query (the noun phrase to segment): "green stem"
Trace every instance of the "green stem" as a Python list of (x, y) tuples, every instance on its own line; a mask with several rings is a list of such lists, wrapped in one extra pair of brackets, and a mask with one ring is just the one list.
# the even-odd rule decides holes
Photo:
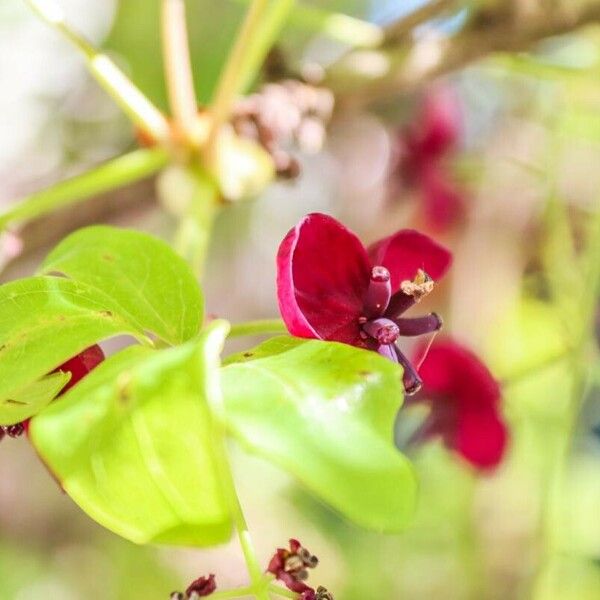
[(260, 68), (269, 51), (276, 41), (278, 36), (288, 19), (293, 8), (296, 3), (295, 0), (272, 0), (271, 5), (261, 21), (260, 26), (255, 36), (254, 42), (249, 48), (246, 56), (244, 69), (240, 76), (239, 88), (239, 92), (243, 93), (251, 86), (252, 82)]
[(247, 66), (247, 56), (252, 54), (251, 48), (256, 45), (262, 21), (266, 14), (269, 4), (268, 0), (252, 0), (244, 21), (227, 60), (227, 62), (219, 80), (210, 111), (212, 120), (206, 144), (205, 153), (208, 165), (214, 165), (215, 159), (215, 146), (220, 129), (228, 118), (237, 95), (240, 91), (242, 83), (246, 80)]
[(229, 590), (224, 590), (220, 592), (215, 592), (210, 595), (211, 600), (224, 599), (234, 598), (238, 598), (246, 596), (253, 595), (254, 589), (252, 586), (248, 586)]
[(254, 548), (246, 521), (237, 492), (228, 453), (226, 438), (225, 408), (218, 384), (211, 395), (212, 402), (210, 406), (212, 418), (211, 434), (213, 438), (216, 458), (218, 462), (218, 467), (225, 497), (240, 544), (251, 580), (250, 591), (260, 600), (269, 600), (267, 589), (269, 580), (265, 578)]
[(236, 324), (232, 324), (228, 338), (256, 335), (281, 334), (287, 333), (287, 328), (281, 319), (265, 319), (263, 320), (250, 321)]
[(187, 260), (199, 280), (203, 274), (214, 222), (219, 212), (221, 205), (219, 193), (215, 183), (206, 172), (200, 169), (187, 168), (181, 174), (189, 184), (180, 188), (176, 186), (172, 189), (163, 189), (161, 193), (164, 199), (168, 202), (168, 195), (185, 196), (188, 205), (185, 214), (181, 215), (178, 227), (174, 238), (173, 245), (176, 251)]
[(575, 383), (569, 401), (567, 413), (563, 421), (564, 427), (557, 451), (557, 456), (548, 480), (544, 504), (542, 508), (542, 524), (545, 541), (545, 564), (557, 551), (555, 534), (556, 530), (555, 524), (560, 517), (562, 506), (561, 502), (570, 455), (586, 387), (589, 381), (590, 371), (585, 364), (586, 352), (590, 345), (595, 345), (594, 334), (595, 329), (593, 325), (600, 295), (600, 210), (592, 222), (587, 236), (588, 242), (582, 262), (584, 268), (585, 294), (579, 306), (579, 315), (583, 326), (578, 334), (578, 350), (571, 355), (573, 379)]
[(90, 197), (136, 181), (152, 174), (168, 163), (168, 155), (164, 149), (144, 149), (135, 151), (112, 160), (83, 174), (59, 183), (52, 187), (33, 194), (15, 202), (7, 211), (0, 215), (0, 231), (13, 224), (19, 224), (52, 212), (62, 207), (86, 200)]
[(186, 23), (185, 4), (183, 0), (162, 0), (161, 25), (163, 48), (163, 59), (170, 107), (179, 131), (185, 135), (187, 139), (192, 140), (195, 126), (198, 107), (195, 94)]
[[(280, 0), (280, 4), (290, 4), (289, 8), (278, 7), (277, 11), (274, 7), (273, 12), (282, 12), (287, 9), (290, 15), (286, 19), (290, 26), (313, 33), (318, 33), (354, 47), (373, 48), (382, 43), (384, 37), (382, 28), (375, 24), (344, 14), (330, 11), (325, 8), (299, 3), (294, 4), (294, 0)], [(248, 4), (248, 0), (236, 0), (242, 4)], [(278, 18), (273, 15), (272, 20)]]
[(274, 583), (270, 583), (268, 587), (269, 591), (270, 591), (280, 596), (293, 599), (298, 599), (298, 594), (292, 591), (282, 587)]
[(485, 597), (487, 592), (485, 583), (484, 570), (485, 565), (483, 556), (475, 506), (475, 500), (478, 481), (476, 477), (472, 476), (469, 481), (465, 499), (466, 503), (463, 512), (463, 516), (460, 539), (460, 553), (465, 567), (469, 575), (470, 589), (470, 593), (469, 597), (476, 598), (481, 598)]
[(103, 87), (134, 123), (156, 141), (167, 141), (170, 136), (170, 127), (165, 117), (117, 66), (109, 57), (98, 50), (80, 33), (68, 25), (61, 7), (52, 0), (25, 0), (36, 14), (59, 32), (75, 46), (85, 58), (89, 70), (99, 83)]

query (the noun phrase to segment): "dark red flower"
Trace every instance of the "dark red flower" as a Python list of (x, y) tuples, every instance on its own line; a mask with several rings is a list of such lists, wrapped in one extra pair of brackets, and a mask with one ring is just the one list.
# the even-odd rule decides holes
[(280, 245), (277, 261), (278, 269), (277, 285), (280, 311), (290, 333), (297, 336), (340, 342), (376, 351), (404, 367), (404, 384), (408, 393), (413, 393), (420, 388), (420, 377), (395, 343), (400, 336), (416, 336), (440, 330), (442, 320), (434, 313), (422, 317), (408, 318), (402, 316), (404, 312), (432, 290), (434, 283), (450, 268), (451, 254), (443, 247), (424, 235), (414, 230), (402, 230), (374, 244), (367, 250), (355, 235), (332, 217), (319, 213), (306, 216), (289, 232)]
[(442, 231), (450, 227), (463, 217), (465, 208), (464, 196), (454, 180), (448, 166), (448, 159), (456, 147), (462, 126), (460, 112), (456, 98), (449, 88), (439, 87), (433, 89), (426, 95), (422, 111), (414, 123), (401, 132), (399, 139), (399, 157), (398, 172), (406, 184), (421, 191), (423, 205), (423, 214), (427, 223), (435, 230)]
[[(67, 383), (62, 389), (58, 395), (62, 395), (104, 360), (105, 357), (101, 347), (95, 344), (68, 360), (52, 371), (53, 373), (61, 371), (70, 373), (71, 377)], [(28, 431), (30, 418), (20, 423), (8, 426), (0, 426), (0, 441), (6, 433), (10, 437), (18, 437)]]
[(310, 589), (303, 592), (300, 596), (299, 600), (334, 600), (333, 595), (327, 589), (320, 585), (316, 590)]
[(456, 342), (447, 339), (432, 343), (420, 368), (423, 386), (419, 394), (410, 399), (409, 404), (417, 402), (427, 402), (431, 408), (430, 414), (414, 436), (413, 441), (422, 442), (438, 435), (448, 448), (455, 451), (476, 468), (489, 469), (498, 465), (503, 457), (507, 442), (507, 428), (500, 413), (501, 395), (500, 387), (486, 366), (474, 353)]
[(208, 577), (202, 576), (191, 583), (186, 590), (186, 598), (192, 598), (193, 593), (199, 597), (207, 596), (213, 593), (216, 589), (216, 582), (214, 574), (210, 574)]
[(67, 383), (62, 389), (60, 393), (61, 395), (70, 389), (92, 370), (104, 360), (105, 356), (100, 346), (96, 344), (84, 350), (55, 369), (53, 372), (68, 372), (72, 375)]
[(297, 539), (289, 539), (289, 548), (278, 548), (271, 559), (266, 571), (271, 573), (286, 586), (290, 590), (300, 594), (307, 592), (315, 592), (304, 582), (308, 577), (308, 569), (314, 569), (318, 564), (318, 558), (303, 547)]

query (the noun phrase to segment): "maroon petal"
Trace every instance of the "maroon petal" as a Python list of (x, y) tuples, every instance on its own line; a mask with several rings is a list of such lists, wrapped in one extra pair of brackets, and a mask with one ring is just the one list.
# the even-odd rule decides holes
[(456, 443), (456, 450), (461, 456), (475, 467), (481, 469), (490, 469), (496, 467), (503, 458), (507, 443), (507, 428), (494, 409), (477, 408), (471, 405), (470, 409), (462, 409), (459, 416)]
[(457, 142), (462, 125), (462, 121), (458, 99), (451, 88), (439, 86), (434, 88), (426, 95), (422, 115), (421, 129), (419, 137), (420, 152), (432, 158), (438, 157), (446, 152)]
[(362, 345), (358, 320), (361, 315), (365, 295), (368, 287), (370, 275), (370, 264), (366, 251), (358, 238), (340, 223), (327, 215), (315, 213), (304, 217), (300, 223), (288, 233), (280, 246), (277, 259), (278, 274), (277, 281), (279, 308), (284, 321), (290, 333), (299, 337), (316, 338), (343, 342), (355, 345)]
[(423, 204), (423, 213), (426, 221), (432, 230), (442, 232), (457, 224), (464, 218), (465, 210), (465, 201), (463, 196), (447, 171), (440, 165), (434, 165), (424, 170), (422, 182)]
[(427, 236), (411, 229), (404, 229), (373, 244), (368, 250), (373, 264), (385, 266), (391, 274), (392, 288), (394, 292), (398, 290), (401, 282), (405, 280), (413, 280), (419, 269), (424, 270), (433, 280), (438, 280), (446, 273), (452, 261), (452, 255), (447, 249)]
[(448, 447), (452, 448), (475, 467), (485, 469), (496, 466), (503, 457), (507, 441), (507, 430), (500, 413), (501, 392), (497, 382), (485, 365), (476, 355), (466, 348), (450, 340), (434, 342), (420, 368), (420, 374), (423, 380), (422, 398), (431, 402), (431, 421), (436, 424), (434, 433), (440, 435)]
[(283, 583), (289, 589), (297, 593), (302, 593), (305, 591), (312, 589), (312, 588), (303, 582), (297, 579), (291, 574), (284, 571), (282, 571), (277, 575), (277, 579)]

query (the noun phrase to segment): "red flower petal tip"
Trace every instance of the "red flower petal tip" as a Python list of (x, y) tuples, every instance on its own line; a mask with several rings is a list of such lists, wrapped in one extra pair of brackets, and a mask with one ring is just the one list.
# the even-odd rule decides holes
[(432, 437), (439, 436), (447, 447), (456, 452), (474, 467), (482, 470), (493, 469), (502, 461), (507, 447), (508, 431), (501, 414), (501, 391), (499, 385), (483, 362), (473, 352), (450, 339), (432, 343), (419, 371), (423, 384), (422, 390), (413, 402), (420, 401), (427, 402), (431, 408), (431, 412), (416, 436), (415, 441), (423, 442)]

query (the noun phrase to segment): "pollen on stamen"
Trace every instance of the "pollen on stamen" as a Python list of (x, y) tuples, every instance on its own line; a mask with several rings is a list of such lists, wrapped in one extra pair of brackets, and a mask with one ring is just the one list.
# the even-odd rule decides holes
[(434, 289), (434, 281), (424, 270), (419, 269), (414, 279), (412, 280), (405, 280), (401, 282), (400, 287), (401, 291), (408, 296), (412, 296), (415, 302), (418, 303)]

